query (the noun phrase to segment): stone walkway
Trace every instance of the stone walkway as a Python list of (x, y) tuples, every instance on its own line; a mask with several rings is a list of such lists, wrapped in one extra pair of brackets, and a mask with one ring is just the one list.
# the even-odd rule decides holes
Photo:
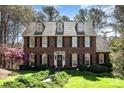
[(0, 79), (7, 77), (8, 75), (12, 73), (13, 72), (0, 68)]

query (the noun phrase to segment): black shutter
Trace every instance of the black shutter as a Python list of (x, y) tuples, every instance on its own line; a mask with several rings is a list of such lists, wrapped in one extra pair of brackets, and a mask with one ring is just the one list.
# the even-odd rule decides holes
[(37, 47), (37, 37), (34, 37), (35, 47)]
[(92, 47), (92, 37), (90, 37), (90, 47)]
[(35, 55), (35, 64), (33, 65), (37, 66), (37, 55)]
[(72, 68), (72, 54), (70, 54), (70, 65)]
[(97, 54), (97, 58), (96, 59), (98, 64), (99, 62), (99, 54), (97, 52), (96, 56)]
[(77, 54), (77, 66), (81, 65), (80, 64), (80, 56), (81, 55)]
[(49, 37), (47, 37), (47, 41), (48, 47), (50, 47), (49, 43), (51, 43), (49, 41)]
[(85, 63), (85, 57), (83, 53), (82, 62), (84, 65)]
[(70, 47), (72, 47), (72, 37), (70, 37)]
[(90, 65), (92, 65), (92, 55), (90, 55)]
[(80, 37), (77, 37), (77, 41), (78, 45), (77, 43), (78, 47), (80, 47)]
[(83, 47), (85, 47), (85, 37), (81, 38), (83, 39), (82, 42)]
[(54, 40), (55, 44), (55, 47), (57, 47), (57, 37), (55, 37), (55, 42)]
[(41, 67), (42, 63), (42, 55), (40, 55), (40, 63), (39, 63)]
[(31, 46), (29, 45), (30, 43), (29, 44), (30, 41), (28, 36), (27, 38), (27, 42), (25, 43), (27, 43), (27, 47)]
[(40, 47), (42, 47), (42, 36), (40, 39)]
[(65, 46), (64, 41), (64, 37), (62, 37), (62, 44), (64, 48)]

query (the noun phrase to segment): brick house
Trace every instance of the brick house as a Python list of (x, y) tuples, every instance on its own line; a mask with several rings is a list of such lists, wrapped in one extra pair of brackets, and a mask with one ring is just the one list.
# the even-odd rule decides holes
[(91, 23), (87, 22), (82, 22), (84, 21), (80, 20), (76, 22), (64, 22), (61, 20), (56, 21), (58, 22), (43, 22), (40, 20), (36, 21), (38, 22), (33, 22), (28, 26), (26, 30), (23, 34), (24, 40), (24, 51), (25, 51), (28, 58), (28, 61), (25, 62), (25, 65), (36, 66), (40, 66), (45, 64), (49, 66), (50, 67), (62, 68), (65, 67), (76, 67), (82, 64), (86, 64), (88, 66), (98, 63), (98, 64), (111, 61), (110, 60), (109, 55), (110, 51), (108, 47), (107, 41), (101, 37), (97, 36), (96, 32), (95, 32), (93, 27)]

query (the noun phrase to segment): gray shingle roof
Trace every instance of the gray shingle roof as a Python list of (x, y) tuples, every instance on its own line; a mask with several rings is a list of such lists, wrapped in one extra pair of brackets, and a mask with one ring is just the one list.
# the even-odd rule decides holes
[[(56, 22), (43, 22), (43, 23), (45, 26), (45, 28), (42, 34), (40, 35), (45, 36), (52, 36), (56, 35)], [(76, 31), (75, 26), (77, 22), (64, 22), (64, 32), (63, 36), (76, 36), (77, 35)], [(84, 32), (85, 34), (84, 35), (88, 36), (92, 35), (90, 36), (96, 36), (96, 31), (95, 33), (93, 26), (92, 28), (92, 24), (88, 22), (84, 22)], [(34, 34), (36, 30), (36, 24), (37, 23), (34, 22), (30, 23), (30, 24), (27, 28), (23, 34), (23, 36), (30, 36), (34, 35)]]
[(107, 41), (103, 38), (99, 36), (97, 37), (96, 38), (96, 52), (110, 52), (109, 45)]

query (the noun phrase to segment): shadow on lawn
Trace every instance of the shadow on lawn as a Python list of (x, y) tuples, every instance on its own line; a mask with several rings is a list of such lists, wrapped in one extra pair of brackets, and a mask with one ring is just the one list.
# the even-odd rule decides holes
[(82, 72), (81, 72), (77, 70), (67, 70), (66, 72), (73, 77), (73, 76), (77, 76), (87, 79), (85, 80), (96, 81), (101, 81), (97, 78), (98, 77), (94, 75), (89, 72), (90, 73)]

